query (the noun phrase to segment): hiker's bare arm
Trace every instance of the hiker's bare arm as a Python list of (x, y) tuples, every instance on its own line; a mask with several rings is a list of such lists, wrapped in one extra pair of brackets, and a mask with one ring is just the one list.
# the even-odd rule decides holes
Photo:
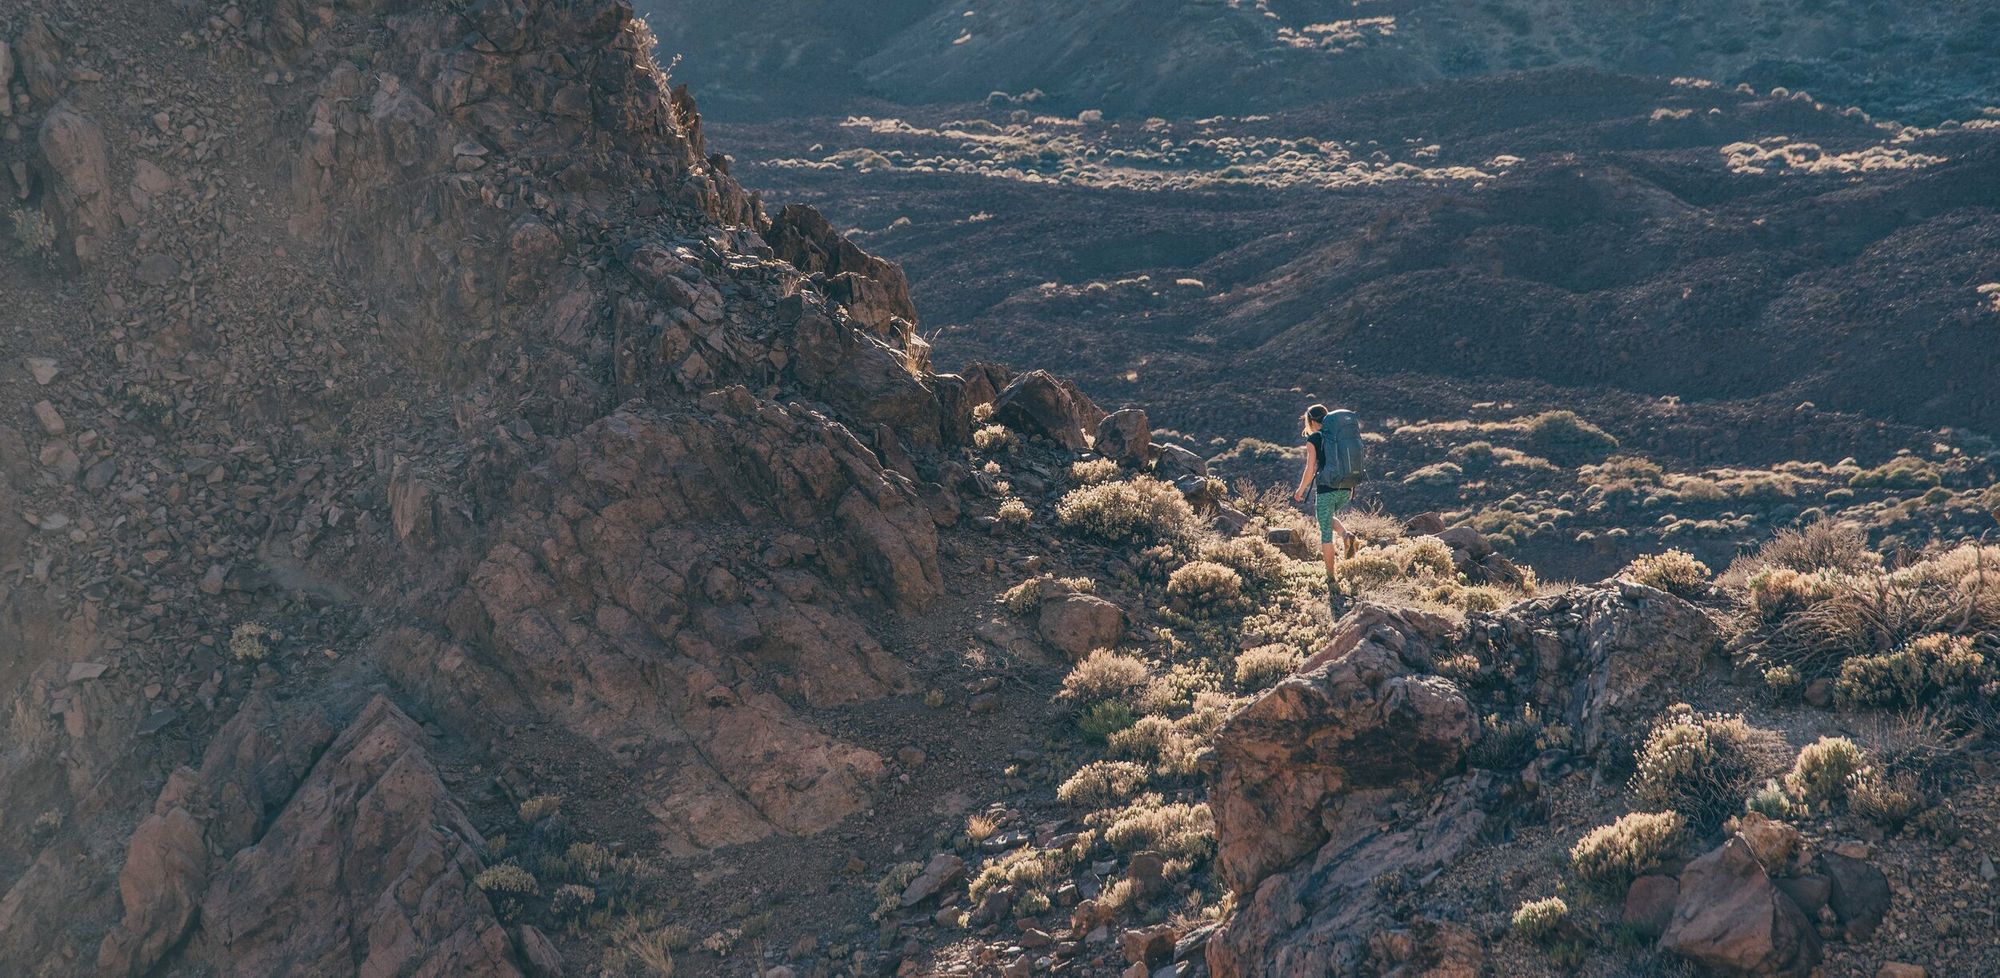
[(1294, 494), (1295, 501), (1303, 501), (1306, 490), (1310, 484), (1314, 471), (1313, 447), (1309, 444), (1303, 447), (1303, 469), (1301, 478)]

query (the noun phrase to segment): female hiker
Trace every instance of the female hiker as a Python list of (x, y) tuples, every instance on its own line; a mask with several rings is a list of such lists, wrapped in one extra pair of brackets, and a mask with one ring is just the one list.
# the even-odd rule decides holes
[(1354, 489), (1359, 485), (1364, 450), (1357, 416), (1346, 410), (1330, 410), (1321, 404), (1313, 404), (1303, 415), (1304, 435), (1307, 442), (1302, 475), (1294, 494), (1295, 501), (1303, 501), (1308, 485), (1314, 489), (1322, 553), (1328, 578), (1330, 604), (1338, 615), (1340, 602), (1335, 582), (1337, 555), (1352, 557), (1358, 549), (1358, 541), (1339, 517), (1351, 504)]

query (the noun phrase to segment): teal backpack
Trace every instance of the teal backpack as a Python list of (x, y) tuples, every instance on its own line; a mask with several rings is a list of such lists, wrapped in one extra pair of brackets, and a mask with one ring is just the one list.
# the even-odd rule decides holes
[(1322, 422), (1320, 467), (1315, 479), (1316, 488), (1323, 489), (1352, 490), (1360, 484), (1364, 475), (1365, 449), (1358, 417), (1352, 411), (1342, 409), (1329, 412)]

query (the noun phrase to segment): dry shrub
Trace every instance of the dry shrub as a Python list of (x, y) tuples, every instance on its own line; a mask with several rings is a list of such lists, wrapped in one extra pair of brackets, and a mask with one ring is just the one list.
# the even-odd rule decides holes
[(1098, 649), (1076, 664), (1065, 679), (1060, 696), (1087, 706), (1120, 697), (1146, 683), (1149, 673), (1145, 662), (1135, 657)]
[(1384, 554), (1373, 552), (1365, 552), (1353, 558), (1341, 561), (1337, 566), (1337, 573), (1341, 583), (1348, 589), (1355, 592), (1365, 591), (1385, 586), (1399, 579), (1403, 573), (1401, 566), (1392, 558)]
[(1852, 775), (1868, 766), (1866, 754), (1852, 741), (1844, 737), (1821, 737), (1818, 741), (1801, 749), (1790, 773), (1785, 778), (1785, 788), (1794, 801), (1810, 809), (1821, 810), (1835, 800), (1845, 797)]
[(1070, 479), (1080, 485), (1091, 485), (1113, 481), (1120, 477), (1122, 470), (1118, 463), (1109, 459), (1099, 458), (1072, 463), (1069, 469)]
[(1903, 455), (1892, 459), (1880, 466), (1857, 473), (1849, 479), (1849, 486), (1857, 489), (1874, 488), (1894, 490), (1909, 490), (1938, 486), (1942, 476), (1936, 464), (1912, 455)]
[(1197, 747), (1176, 722), (1159, 716), (1147, 716), (1135, 721), (1133, 725), (1110, 736), (1107, 742), (1108, 752), (1118, 757), (1151, 764), (1157, 773), (1172, 776), (1190, 771)]
[(1416, 469), (1404, 477), (1402, 481), (1406, 485), (1417, 485), (1435, 487), (1452, 487), (1460, 485), (1464, 480), (1464, 471), (1458, 464), (1450, 462), (1439, 462)]
[(1243, 609), (1247, 605), (1243, 592), (1243, 578), (1236, 570), (1211, 560), (1194, 560), (1173, 571), (1168, 579), (1166, 593), (1172, 608), (1196, 619)]
[(1426, 575), (1442, 580), (1457, 580), (1457, 573), (1450, 546), (1436, 537), (1424, 536), (1403, 542), (1389, 552), (1405, 577)]
[(998, 887), (1011, 886), (1017, 889), (1016, 900), (1023, 893), (1041, 891), (1050, 884), (1067, 876), (1078, 859), (1073, 849), (1041, 849), (1029, 847), (1011, 851), (987, 864), (968, 884), (968, 896), (975, 907), (986, 893)]
[(1565, 454), (1573, 456), (1613, 451), (1619, 447), (1618, 439), (1569, 410), (1556, 410), (1522, 419), (1518, 422), (1530, 446), (1547, 455)]
[(1282, 583), (1289, 560), (1282, 551), (1262, 537), (1243, 536), (1224, 540), (1211, 540), (1203, 543), (1200, 549), (1200, 558), (1231, 568), (1239, 574), (1244, 584), (1257, 589), (1267, 588)]
[(1133, 762), (1108, 760), (1093, 762), (1082, 767), (1060, 786), (1057, 793), (1058, 799), (1066, 804), (1082, 809), (1098, 809), (1122, 802), (1137, 792), (1148, 781), (1149, 773), (1145, 766)]
[(539, 884), (534, 875), (518, 865), (511, 863), (501, 863), (489, 867), (477, 874), (473, 883), (483, 892), (520, 895), (533, 895), (539, 892)]
[(1404, 539), (1406, 533), (1403, 523), (1394, 517), (1377, 509), (1364, 510), (1352, 509), (1341, 517), (1351, 534), (1368, 546), (1375, 547), (1387, 547)]
[(1235, 658), (1234, 673), (1237, 686), (1246, 692), (1262, 690), (1276, 684), (1290, 675), (1305, 658), (1299, 651), (1283, 645), (1269, 644), (1243, 651)]
[(1817, 520), (1802, 527), (1780, 530), (1753, 555), (1740, 561), (1732, 569), (1732, 574), (1744, 578), (1766, 568), (1783, 568), (1807, 575), (1827, 571), (1842, 574), (1861, 574), (1881, 567), (1881, 557), (1868, 546), (1865, 531), (1856, 524)]
[[(1892, 574), (1879, 570), (1793, 581), (1774, 570), (1752, 589), (1753, 607), (1763, 622), (1759, 639), (1749, 650), (1776, 663), (1796, 663), (1818, 675), (1834, 673), (1847, 658), (1858, 655), (1886, 655), (1930, 632), (1966, 635), (2000, 629), (2000, 547), (1967, 545), (1928, 558)], [(1780, 610), (1810, 600), (1809, 604), (1788, 614)]]
[(1925, 799), (1913, 776), (1907, 774), (1887, 775), (1872, 767), (1865, 767), (1849, 776), (1846, 791), (1849, 813), (1891, 829), (1898, 828), (1926, 807)]
[(1750, 790), (1771, 772), (1778, 742), (1774, 735), (1750, 726), (1740, 715), (1700, 714), (1685, 704), (1675, 704), (1657, 721), (1636, 756), (1632, 787), (1642, 803), (1670, 807), (1702, 825), (1714, 824), (1735, 809)]
[(1002, 525), (1012, 529), (1026, 528), (1032, 521), (1033, 513), (1030, 507), (1020, 499), (1009, 497), (1001, 502), (996, 512), (996, 517)]
[(1751, 611), (1762, 621), (1776, 623), (1838, 593), (1838, 586), (1831, 578), (1820, 572), (1807, 573), (1784, 567), (1771, 567), (1757, 572), (1748, 582)]
[(1567, 922), (1569, 911), (1567, 903), (1561, 897), (1551, 897), (1543, 900), (1522, 902), (1511, 918), (1511, 927), (1515, 933), (1530, 941), (1541, 942), (1551, 937)]
[(1836, 697), (1846, 706), (1917, 707), (1973, 698), (1994, 673), (1989, 663), (1968, 637), (1941, 634), (1923, 635), (1892, 654), (1850, 657), (1842, 664), (1835, 686)]
[(1183, 542), (1191, 537), (1195, 523), (1194, 512), (1178, 489), (1149, 476), (1083, 487), (1066, 494), (1057, 506), (1058, 519), (1065, 528), (1111, 542), (1170, 543)]
[(1166, 803), (1159, 794), (1148, 793), (1120, 809), (1095, 814), (1086, 819), (1086, 823), (1101, 829), (1105, 842), (1118, 852), (1153, 850), (1168, 856), (1200, 861), (1213, 854), (1215, 847), (1214, 825), (1209, 807), (1204, 803)]
[(1684, 598), (1696, 598), (1707, 594), (1711, 572), (1708, 566), (1688, 553), (1678, 549), (1670, 549), (1660, 554), (1642, 556), (1629, 563), (1619, 575), (1641, 584)]
[(1655, 866), (1679, 843), (1686, 826), (1683, 816), (1677, 810), (1656, 813), (1634, 812), (1621, 817), (1613, 823), (1593, 830), (1581, 838), (1570, 851), (1571, 869), (1581, 881), (1614, 892)]
[(997, 454), (1011, 451), (1019, 442), (1014, 432), (1004, 426), (989, 424), (975, 431), (973, 435), (974, 446), (982, 453)]

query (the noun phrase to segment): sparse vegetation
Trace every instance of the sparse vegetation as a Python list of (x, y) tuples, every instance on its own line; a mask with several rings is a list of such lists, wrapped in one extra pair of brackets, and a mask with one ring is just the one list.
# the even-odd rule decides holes
[(1611, 824), (1594, 829), (1579, 840), (1570, 852), (1571, 869), (1580, 880), (1607, 891), (1614, 891), (1655, 866), (1680, 842), (1686, 823), (1679, 811), (1637, 812), (1624, 815)]
[(1032, 522), (1033, 512), (1023, 501), (1017, 498), (1010, 497), (1003, 500), (996, 511), (995, 516), (1002, 526), (1018, 530), (1026, 527)]
[(1098, 458), (1072, 463), (1069, 469), (1070, 479), (1080, 485), (1092, 485), (1112, 481), (1122, 476), (1122, 470), (1119, 464), (1109, 459)]
[(1060, 696), (1081, 704), (1092, 705), (1120, 697), (1143, 685), (1149, 677), (1149, 670), (1144, 661), (1135, 657), (1099, 649), (1077, 663), (1065, 679)]
[(1586, 455), (1612, 451), (1619, 447), (1618, 439), (1569, 410), (1555, 410), (1524, 419), (1520, 422), (1529, 446), (1546, 455)]
[(1087, 486), (1068, 493), (1057, 505), (1058, 519), (1065, 528), (1115, 543), (1180, 543), (1190, 538), (1194, 527), (1194, 513), (1177, 488), (1150, 477), (1136, 477), (1129, 480)]
[(976, 449), (985, 454), (1002, 454), (1013, 450), (1018, 443), (1018, 438), (1012, 430), (1000, 425), (988, 424), (973, 433), (973, 442)]
[(1512, 916), (1511, 923), (1513, 931), (1525, 939), (1538, 943), (1544, 942), (1556, 934), (1567, 921), (1570, 910), (1566, 902), (1560, 897), (1551, 897), (1541, 900), (1522, 902)]
[(1865, 754), (1854, 742), (1844, 737), (1821, 737), (1818, 741), (1801, 749), (1792, 769), (1785, 779), (1786, 791), (1795, 802), (1813, 810), (1820, 810), (1835, 800), (1845, 797), (1852, 776), (1868, 765)]
[(1687, 552), (1677, 549), (1669, 549), (1663, 553), (1639, 557), (1629, 563), (1619, 575), (1637, 582), (1683, 598), (1696, 598), (1706, 594), (1711, 571), (1707, 566)]
[(1169, 577), (1165, 592), (1174, 610), (1196, 618), (1204, 618), (1241, 609), (1247, 606), (1243, 592), (1243, 578), (1236, 570), (1210, 560), (1194, 560), (1173, 571)]
[(1136, 794), (1148, 781), (1149, 773), (1145, 766), (1134, 762), (1106, 760), (1091, 763), (1082, 767), (1061, 785), (1057, 793), (1058, 799), (1066, 804), (1083, 809), (1099, 809), (1122, 802)]
[(281, 634), (263, 625), (251, 621), (237, 625), (233, 630), (228, 644), (231, 657), (240, 662), (261, 662), (269, 655), (272, 643), (283, 639)]
[(1148, 793), (1122, 808), (1095, 814), (1085, 821), (1101, 829), (1105, 842), (1116, 851), (1127, 852), (1150, 849), (1171, 857), (1202, 860), (1213, 854), (1215, 845), (1214, 824), (1207, 804), (1166, 803), (1158, 794)]
[(1305, 658), (1297, 651), (1284, 645), (1270, 644), (1246, 650), (1238, 654), (1235, 661), (1234, 676), (1237, 686), (1244, 691), (1258, 691), (1273, 685), (1287, 677)]
[(1925, 635), (1888, 654), (1850, 657), (1842, 664), (1835, 687), (1837, 699), (1850, 706), (1909, 707), (1940, 704), (1974, 697), (1992, 677), (1994, 670), (1969, 637), (1944, 634)]
[(1655, 724), (1636, 756), (1632, 788), (1645, 804), (1670, 807), (1701, 825), (1716, 822), (1736, 808), (1748, 790), (1766, 775), (1768, 762), (1777, 741), (1774, 735), (1753, 729), (1740, 715), (1700, 714), (1685, 704), (1676, 704)]

